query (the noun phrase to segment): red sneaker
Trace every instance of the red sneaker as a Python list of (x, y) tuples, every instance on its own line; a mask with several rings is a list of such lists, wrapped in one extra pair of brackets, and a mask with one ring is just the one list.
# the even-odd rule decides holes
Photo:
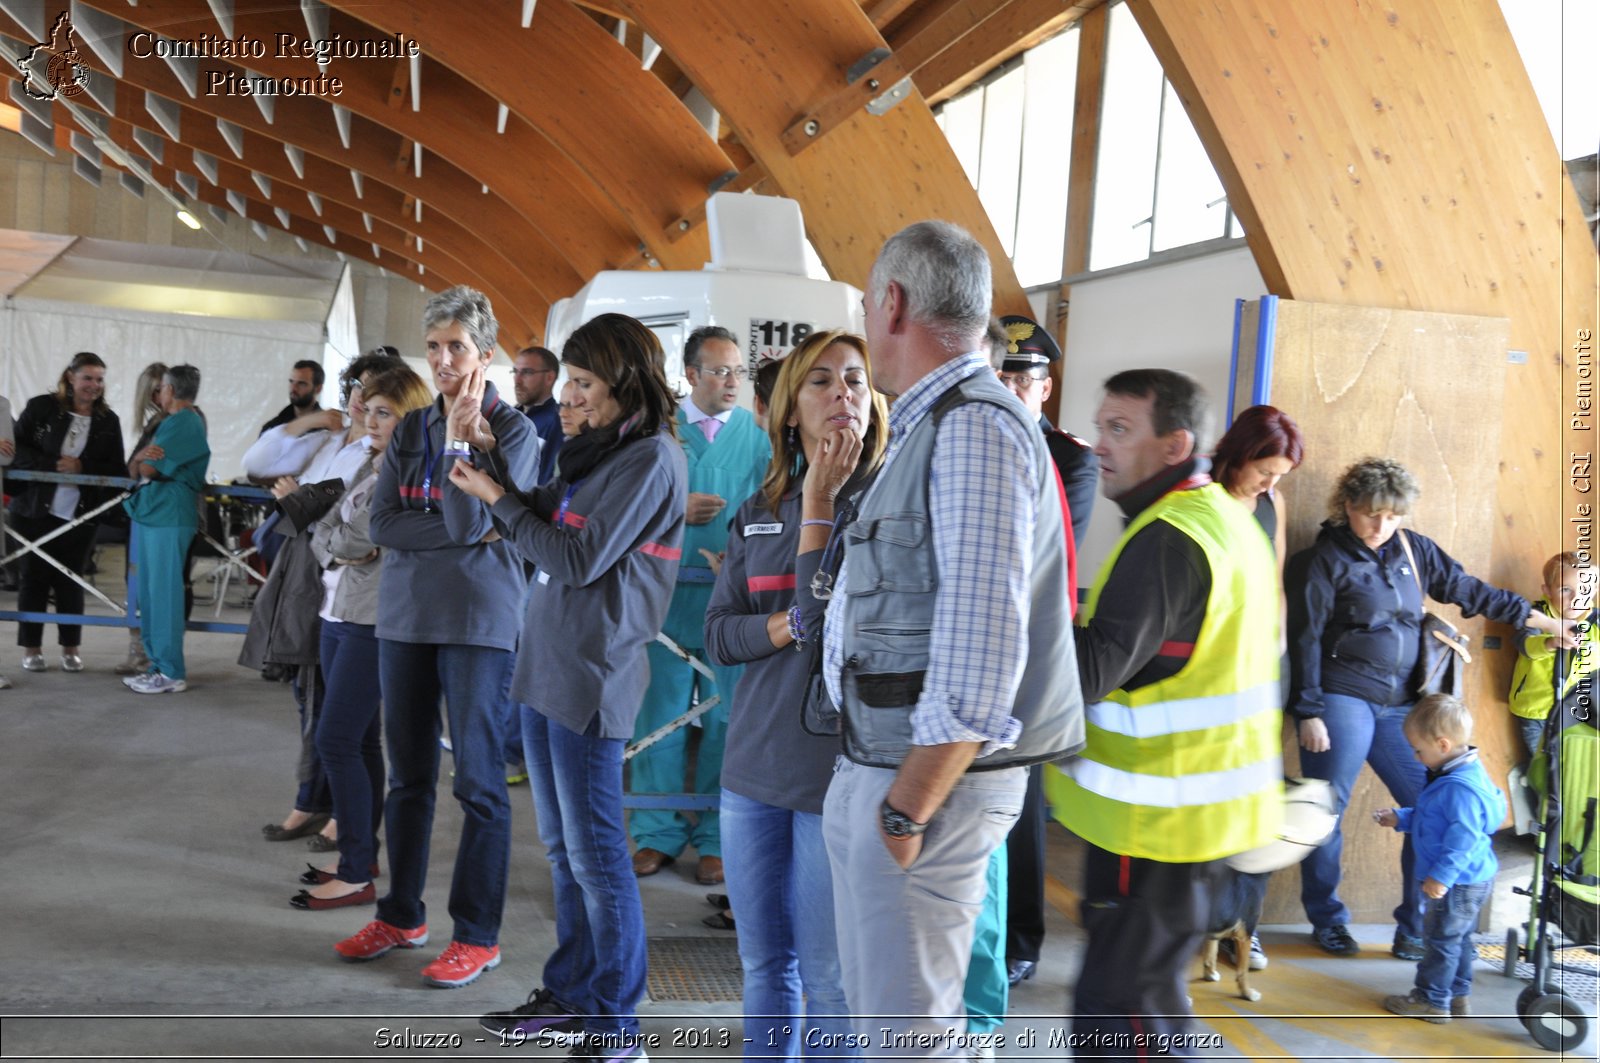
[(466, 985), (474, 981), (485, 971), (496, 967), (500, 962), (500, 951), (497, 946), (483, 947), (452, 941), (436, 960), (424, 967), (421, 972), (423, 981), (437, 987), (454, 988)]
[(341, 959), (348, 961), (367, 961), (375, 959), (396, 948), (409, 949), (421, 947), (427, 943), (428, 935), (426, 925), (411, 929), (403, 929), (379, 920), (372, 920), (357, 934), (336, 943), (334, 947)]

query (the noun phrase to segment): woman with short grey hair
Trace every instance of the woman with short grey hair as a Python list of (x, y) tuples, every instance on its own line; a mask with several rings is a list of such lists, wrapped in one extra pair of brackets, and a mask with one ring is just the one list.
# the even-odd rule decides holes
[[(1414, 685), (1426, 598), (1454, 604), (1468, 617), (1482, 615), (1513, 627), (1524, 625), (1559, 636), (1560, 623), (1532, 609), (1526, 598), (1475, 579), (1429, 537), (1399, 529), (1421, 493), (1415, 478), (1397, 460), (1368, 457), (1346, 469), (1330, 499), (1330, 514), (1313, 546), (1291, 558), (1285, 574), (1292, 678), (1290, 712), (1298, 720), (1302, 774), (1331, 781), (1342, 813), (1363, 762), (1370, 763), (1399, 807), (1412, 807), (1426, 777), (1403, 732), (1403, 723), (1418, 695)], [(1302, 900), (1317, 946), (1333, 955), (1351, 955), (1360, 949), (1348, 932), (1349, 911), (1338, 896), (1342, 837), (1337, 826), (1331, 837), (1301, 864)], [(1393, 911), (1397, 925), (1391, 950), (1398, 959), (1422, 959), (1422, 899), (1410, 834), (1401, 850), (1401, 904)]]

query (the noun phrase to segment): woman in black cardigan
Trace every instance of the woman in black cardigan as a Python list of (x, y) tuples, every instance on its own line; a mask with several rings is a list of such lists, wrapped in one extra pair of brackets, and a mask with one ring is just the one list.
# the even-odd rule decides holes
[[(16, 424), (14, 469), (106, 476), (126, 476), (123, 439), (119, 420), (104, 401), (106, 363), (93, 352), (78, 352), (63, 372), (55, 391), (30, 399)], [(112, 496), (115, 489), (28, 481), (13, 504), (12, 517), (17, 531), (31, 541), (55, 531)], [(45, 612), (53, 590), (58, 613), (81, 614), (84, 610), (84, 588), (34, 552), (25, 555), (18, 598), (20, 612)], [(59, 535), (41, 547), (44, 553), (72, 572), (82, 576), (94, 544), (96, 523), (91, 519)], [(48, 667), (42, 652), (43, 623), (22, 621), (18, 626), (18, 645), (24, 649), (23, 667), (29, 671), (44, 671)], [(81, 671), (81, 624), (60, 623), (61, 668), (70, 672)]]

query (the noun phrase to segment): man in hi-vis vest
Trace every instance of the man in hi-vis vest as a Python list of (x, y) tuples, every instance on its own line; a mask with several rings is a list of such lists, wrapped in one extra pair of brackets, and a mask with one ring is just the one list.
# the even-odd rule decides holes
[(1073, 1003), (1074, 1023), (1078, 1056), (1134, 1056), (1137, 1035), (1184, 1033), (1190, 1023), (1184, 980), (1207, 921), (1211, 887), (1224, 858), (1266, 843), (1276, 836), (1281, 807), (1281, 710), (1278, 683), (1279, 611), (1274, 550), (1252, 515), (1209, 478), (1209, 461), (1197, 453), (1206, 438), (1207, 398), (1192, 377), (1165, 369), (1128, 370), (1109, 379), (1096, 419), (1103, 494), (1122, 509), (1128, 528), (1106, 561), (1077, 620), (1077, 664), (1087, 708), (1088, 742), (1081, 757), (1049, 775), (1045, 786), (1059, 822), (1088, 842), (1081, 914), (1088, 941)]
[(990, 265), (986, 251), (971, 235), (947, 222), (921, 222), (887, 241), (869, 276), (864, 308), (876, 388), (898, 396), (889, 420), (890, 445), (880, 472), (844, 533), (845, 549), (824, 628), (824, 677), (843, 718), (844, 753), (826, 797), (823, 829), (832, 868), (842, 981), (858, 1026), (877, 1054), (968, 1059), (962, 991), (990, 856), (1004, 841), (1022, 806), (1027, 765), (1061, 757), (1082, 745), (1083, 728), (1067, 594), (1063, 516), (1057, 479), (1036, 420), (994, 376), (985, 337), (991, 309)]

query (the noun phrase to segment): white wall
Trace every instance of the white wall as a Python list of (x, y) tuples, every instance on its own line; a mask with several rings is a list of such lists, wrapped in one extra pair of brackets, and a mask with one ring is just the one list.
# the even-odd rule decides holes
[[(1217, 433), (1223, 429), (1229, 376), (1235, 299), (1258, 299), (1266, 290), (1249, 250), (1240, 247), (1173, 263), (1150, 265), (1072, 284), (1059, 426), (1095, 442), (1094, 413), (1102, 397), (1101, 382), (1124, 369), (1155, 367), (1184, 371), (1198, 378), (1213, 400)], [(1087, 587), (1121, 532), (1123, 521), (1116, 505), (1103, 497), (1097, 500), (1090, 531), (1080, 548), (1080, 581)]]

